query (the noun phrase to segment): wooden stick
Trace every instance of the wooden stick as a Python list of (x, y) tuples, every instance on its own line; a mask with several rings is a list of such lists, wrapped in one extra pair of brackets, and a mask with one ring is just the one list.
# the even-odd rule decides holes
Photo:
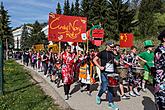
[(88, 46), (89, 42), (87, 38), (87, 54), (89, 50)]
[(86, 47), (85, 42), (84, 44), (84, 52), (83, 52), (85, 55)]
[(61, 52), (61, 40), (59, 43), (59, 55)]
[(77, 55), (78, 53), (78, 49), (79, 45), (77, 41)]

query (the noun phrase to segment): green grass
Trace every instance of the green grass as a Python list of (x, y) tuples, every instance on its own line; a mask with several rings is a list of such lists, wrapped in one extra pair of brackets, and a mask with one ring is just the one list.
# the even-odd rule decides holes
[(34, 82), (33, 83), (29, 80), (31, 80), (31, 76), (29, 76), (27, 71), (23, 69), (20, 65), (13, 61), (7, 61), (6, 63), (5, 61), (4, 74), (4, 95), (2, 96), (0, 96), (0, 110), (59, 110), (59, 107), (53, 103), (53, 100), (43, 92), (39, 86)]

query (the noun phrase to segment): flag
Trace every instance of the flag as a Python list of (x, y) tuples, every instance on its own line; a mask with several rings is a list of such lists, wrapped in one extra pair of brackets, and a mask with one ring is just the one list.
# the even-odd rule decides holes
[(133, 39), (134, 37), (132, 33), (120, 33), (120, 47), (129, 47), (133, 46)]

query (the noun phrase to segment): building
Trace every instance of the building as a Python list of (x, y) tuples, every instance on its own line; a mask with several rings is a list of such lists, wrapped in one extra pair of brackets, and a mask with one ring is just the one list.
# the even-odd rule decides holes
[(43, 31), (46, 36), (47, 38), (48, 36), (48, 25), (47, 25), (42, 29), (42, 33)]
[[(21, 37), (23, 29), (23, 26), (20, 27), (15, 29), (12, 31), (12, 32), (14, 39), (14, 49), (21, 49), (20, 44)], [(32, 29), (32, 27), (30, 26), (26, 26), (28, 31), (28, 33), (30, 33)]]

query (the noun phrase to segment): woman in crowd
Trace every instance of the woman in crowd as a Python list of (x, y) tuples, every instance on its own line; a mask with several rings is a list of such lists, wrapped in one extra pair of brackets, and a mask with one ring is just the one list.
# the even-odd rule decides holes
[(69, 91), (70, 91), (70, 87), (73, 82), (74, 78), (72, 77), (74, 76), (73, 69), (73, 64), (75, 60), (74, 59), (75, 56), (71, 53), (71, 47), (69, 46), (68, 45), (66, 50), (62, 55), (63, 64), (62, 67), (62, 76), (64, 85), (65, 99), (66, 100), (68, 100), (70, 96)]

